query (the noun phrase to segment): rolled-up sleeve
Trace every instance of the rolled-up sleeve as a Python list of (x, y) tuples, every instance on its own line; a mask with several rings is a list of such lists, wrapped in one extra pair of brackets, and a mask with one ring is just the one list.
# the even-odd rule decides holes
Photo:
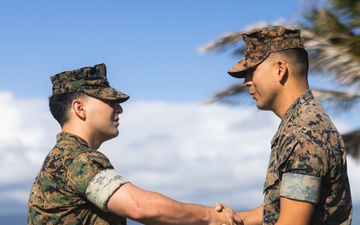
[(282, 181), (280, 191), (280, 196), (296, 200), (304, 201), (316, 204), (319, 200), (320, 196), (321, 184), (321, 179), (317, 177), (308, 175), (289, 173), (285, 173), (282, 177)]
[(87, 187), (85, 195), (87, 199), (103, 211), (107, 211), (107, 203), (109, 199), (117, 189), (121, 187), (124, 184), (128, 183), (129, 181), (120, 176), (115, 170), (111, 169), (101, 170), (97, 175), (95, 175)]

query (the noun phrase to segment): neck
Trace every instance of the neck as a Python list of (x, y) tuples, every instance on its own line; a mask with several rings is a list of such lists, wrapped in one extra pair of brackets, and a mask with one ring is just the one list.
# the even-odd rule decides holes
[(282, 94), (281, 95), (279, 102), (276, 104), (274, 104), (275, 106), (272, 111), (281, 119), (283, 118), (286, 112), (296, 99), (301, 95), (308, 89), (295, 89), (290, 92), (286, 92)]
[(96, 138), (93, 138), (97, 135), (93, 135), (84, 127), (86, 126), (78, 125), (74, 125), (66, 124), (62, 127), (62, 131), (65, 132), (73, 134), (78, 136), (85, 140), (88, 143), (89, 147), (96, 150), (100, 148), (100, 147), (103, 142)]

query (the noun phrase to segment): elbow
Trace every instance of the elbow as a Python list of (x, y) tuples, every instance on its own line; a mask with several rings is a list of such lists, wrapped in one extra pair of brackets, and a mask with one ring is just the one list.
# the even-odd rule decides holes
[(150, 221), (154, 221), (157, 215), (155, 211), (154, 210), (156, 209), (147, 208), (140, 204), (131, 204), (127, 210), (125, 212), (125, 217), (129, 218), (129, 219), (143, 223), (147, 223)]
[(127, 213), (126, 217), (128, 217), (130, 219), (137, 221), (146, 221), (150, 216), (148, 212), (140, 207), (131, 207)]

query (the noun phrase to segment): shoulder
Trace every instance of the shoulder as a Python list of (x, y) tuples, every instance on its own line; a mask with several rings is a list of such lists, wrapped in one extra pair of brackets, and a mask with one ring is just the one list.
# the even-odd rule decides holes
[(294, 136), (299, 144), (303, 146), (307, 144), (319, 145), (320, 147), (331, 146), (337, 146), (342, 145), (342, 140), (338, 131), (328, 115), (322, 106), (319, 102), (312, 98), (301, 105), (292, 115), (289, 119), (288, 126), (286, 127), (286, 131), (290, 136)]
[(113, 169), (113, 167), (111, 163), (107, 157), (102, 153), (98, 151), (90, 149), (78, 149), (78, 151), (73, 156), (72, 160), (71, 165), (70, 165), (72, 169), (90, 168), (101, 170), (106, 169)]

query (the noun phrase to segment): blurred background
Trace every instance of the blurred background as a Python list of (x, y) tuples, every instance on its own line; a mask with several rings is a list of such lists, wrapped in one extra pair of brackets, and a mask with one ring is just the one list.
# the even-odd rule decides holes
[(107, 155), (117, 171), (139, 187), (161, 193), (179, 201), (197, 203), (210, 206), (220, 202), (237, 210), (251, 209), (262, 203), (262, 192), (270, 149), (270, 141), (281, 121), (271, 112), (259, 111), (249, 97), (244, 92), (241, 81), (228, 76), (226, 71), (242, 58), (242, 33), (267, 26), (281, 25), (301, 28), (304, 41), (311, 57), (310, 86), (325, 106), (347, 145), (348, 157), (348, 167), (354, 207), (354, 224), (360, 224), (360, 193), (359, 134), (360, 122), (359, 115), (360, 39), (359, 35), (360, 19), (360, 6), (358, 1), (340, 0), (319, 1), (313, 0), (241, 1), (229, 0), (224, 2), (199, 0), (167, 1), (163, 0), (105, 1), (86, 0), (60, 2), (15, 0), (0, 2), (0, 61), (2, 67), (0, 77), (0, 216), (1, 224), (26, 224), (27, 212), (27, 201), (32, 183), (46, 155), (55, 143), (55, 136), (61, 129), (48, 111), (47, 100), (51, 93), (50, 76), (66, 70), (71, 70), (102, 63), (107, 65), (108, 78), (111, 85), (130, 95), (130, 100), (123, 104), (124, 111), (120, 119), (120, 136), (103, 144), (100, 150)]

